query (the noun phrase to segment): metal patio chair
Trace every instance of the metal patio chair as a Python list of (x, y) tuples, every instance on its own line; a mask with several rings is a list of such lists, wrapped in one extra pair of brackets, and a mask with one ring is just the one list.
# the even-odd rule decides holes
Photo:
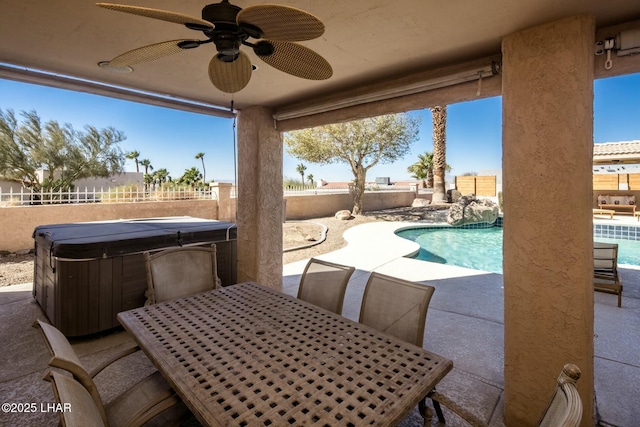
[(217, 273), (216, 247), (213, 243), (210, 247), (180, 247), (163, 250), (156, 253), (144, 252), (145, 264), (148, 284), (147, 297), (147, 304), (153, 304), (191, 295), (220, 287), (220, 280)]
[[(367, 282), (360, 311), (359, 322), (382, 331), (419, 347), (423, 346), (426, 317), (430, 301), (435, 289), (434, 287), (405, 280), (373, 272)], [(431, 411), (426, 404), (426, 399), (430, 398), (440, 422), (445, 423), (444, 415), (440, 405), (442, 403), (473, 426), (487, 426), (484, 422), (442, 394), (433, 389), (426, 397), (419, 402), (419, 409), (426, 426), (431, 424)]]
[[(69, 372), (85, 390), (90, 397), (104, 425), (113, 426), (140, 425), (154, 418), (163, 424), (170, 421), (175, 421), (186, 417), (190, 413), (158, 371), (147, 377), (118, 396), (108, 404), (104, 405), (94, 380), (97, 375), (115, 362), (139, 350), (137, 346), (126, 349), (107, 360), (90, 372), (86, 370), (67, 339), (57, 328), (37, 319), (34, 324), (42, 333), (46, 345), (52, 356), (49, 362), (49, 366)], [(71, 409), (75, 413), (75, 405)], [(69, 402), (62, 399), (62, 403)]]
[(311, 303), (333, 312), (337, 314), (341, 314), (347, 285), (349, 280), (356, 268), (311, 258), (307, 264), (303, 273), (298, 291), (297, 298)]
[(576, 383), (581, 374), (580, 370), (575, 364), (566, 364), (557, 380), (557, 387), (537, 427), (576, 427), (580, 425), (583, 409), (581, 400), (576, 387)]

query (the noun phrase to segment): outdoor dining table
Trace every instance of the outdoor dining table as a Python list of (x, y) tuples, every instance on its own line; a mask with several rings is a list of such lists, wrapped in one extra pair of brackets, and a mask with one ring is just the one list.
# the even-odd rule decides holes
[(167, 302), (118, 313), (118, 319), (202, 424), (206, 426), (303, 425), (336, 426), (397, 425), (453, 367), (453, 361), (303, 301), (253, 282), (246, 282)]

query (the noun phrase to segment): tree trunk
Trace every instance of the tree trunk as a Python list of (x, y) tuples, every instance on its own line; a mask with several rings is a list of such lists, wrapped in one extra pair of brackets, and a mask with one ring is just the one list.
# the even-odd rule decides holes
[(446, 117), (447, 115), (446, 106), (431, 107), (433, 123), (433, 139), (434, 149), (433, 153), (434, 173), (434, 190), (432, 203), (442, 203), (447, 201), (445, 183), (446, 151)]
[(356, 181), (354, 187), (354, 192), (353, 196), (354, 198), (354, 204), (352, 212), (353, 215), (360, 215), (362, 212), (363, 201), (365, 188), (366, 171), (362, 167), (358, 167), (356, 171)]

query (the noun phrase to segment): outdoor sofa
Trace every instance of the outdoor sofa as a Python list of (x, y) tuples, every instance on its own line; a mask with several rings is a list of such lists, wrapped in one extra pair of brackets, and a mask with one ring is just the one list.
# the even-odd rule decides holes
[(598, 209), (615, 210), (616, 212), (625, 213), (627, 212), (634, 216), (636, 212), (636, 203), (634, 195), (598, 195)]

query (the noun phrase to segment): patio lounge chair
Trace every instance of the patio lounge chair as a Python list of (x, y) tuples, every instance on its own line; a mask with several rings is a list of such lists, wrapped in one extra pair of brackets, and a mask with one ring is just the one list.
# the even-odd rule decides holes
[[(37, 319), (34, 326), (39, 328), (52, 357), (49, 362), (49, 366), (67, 371), (77, 380), (77, 384), (82, 386), (93, 402), (96, 411), (105, 426), (140, 425), (154, 418), (162, 424), (184, 418), (190, 413), (159, 372), (155, 372), (121, 394), (105, 406), (99, 393), (93, 378), (116, 361), (138, 350), (139, 346), (128, 348), (105, 362), (89, 373), (82, 364), (67, 339), (57, 328)], [(63, 399), (59, 402), (68, 403), (72, 401)], [(65, 425), (94, 425), (93, 424), (67, 424)], [(76, 407), (72, 405), (72, 412), (76, 412)]]
[(621, 307), (621, 303), (623, 287), (617, 269), (618, 245), (608, 243), (594, 242), (594, 288), (596, 291), (614, 294), (618, 295), (618, 307)]
[(581, 400), (576, 387), (576, 383), (581, 374), (580, 370), (576, 365), (570, 364), (566, 364), (557, 380), (557, 386), (551, 400), (538, 424), (538, 427), (578, 427), (581, 421), (583, 409)]
[(312, 258), (307, 264), (303, 273), (298, 291), (297, 298), (321, 307), (337, 314), (341, 314), (343, 305), (344, 297), (349, 279), (355, 270), (355, 268)]
[[(365, 290), (360, 313), (359, 322), (377, 329), (420, 347), (423, 345), (426, 317), (430, 300), (435, 290), (432, 286), (420, 284), (373, 272), (369, 278)], [(445, 422), (440, 403), (446, 406), (473, 426), (487, 426), (484, 422), (445, 396), (434, 389), (419, 404), (419, 410), (425, 421), (425, 426), (431, 425), (431, 411), (426, 404), (426, 398), (431, 398), (434, 408), (441, 423)]]
[(182, 247), (166, 249), (154, 254), (144, 252), (146, 270), (148, 286), (146, 304), (153, 304), (191, 295), (220, 287), (220, 280), (217, 275), (216, 245), (214, 244), (209, 247)]

